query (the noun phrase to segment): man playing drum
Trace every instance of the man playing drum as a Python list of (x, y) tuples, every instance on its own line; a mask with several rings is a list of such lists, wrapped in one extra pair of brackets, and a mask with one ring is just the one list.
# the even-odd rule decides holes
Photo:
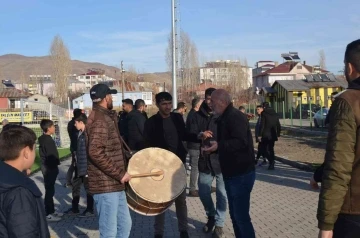
[[(159, 112), (147, 120), (144, 127), (144, 138), (146, 147), (158, 147), (172, 152), (175, 154), (185, 163), (186, 156), (187, 152), (182, 142), (182, 141), (186, 141), (186, 135), (185, 124), (181, 114), (171, 112), (172, 106), (172, 96), (166, 92), (160, 92), (155, 96), (156, 102)], [(188, 221), (186, 199), (186, 191), (184, 190), (182, 194), (175, 199), (176, 212), (178, 221), (178, 227), (181, 238), (188, 238)], [(154, 226), (155, 234), (155, 238), (162, 238), (164, 233), (165, 213), (155, 216), (155, 222)]]
[(116, 94), (117, 90), (111, 90), (106, 84), (97, 84), (92, 87), (90, 91), (90, 95), (93, 102), (93, 109), (89, 116), (86, 129), (88, 153), (89, 157), (88, 164), (88, 175), (89, 191), (93, 196), (98, 214), (99, 218), (99, 229), (101, 238), (115, 237), (124, 238), (129, 237), (131, 229), (132, 223), (125, 193), (125, 183), (132, 179), (125, 169), (125, 159), (122, 146), (116, 113), (113, 109), (112, 94)]

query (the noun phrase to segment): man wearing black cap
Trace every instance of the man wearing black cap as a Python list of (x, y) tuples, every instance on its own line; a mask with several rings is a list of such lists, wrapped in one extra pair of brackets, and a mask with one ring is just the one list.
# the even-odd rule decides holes
[(93, 108), (88, 118), (86, 130), (87, 136), (87, 145), (89, 158), (88, 165), (88, 175), (89, 191), (93, 196), (98, 213), (99, 219), (99, 229), (101, 238), (116, 237), (129, 237), (132, 223), (126, 198), (125, 189), (125, 183), (132, 179), (125, 169), (125, 158), (122, 147), (121, 138), (118, 127), (116, 111), (112, 110), (113, 108), (112, 94), (117, 94), (117, 90), (111, 90), (106, 84), (97, 84), (90, 89), (90, 96), (93, 102)]

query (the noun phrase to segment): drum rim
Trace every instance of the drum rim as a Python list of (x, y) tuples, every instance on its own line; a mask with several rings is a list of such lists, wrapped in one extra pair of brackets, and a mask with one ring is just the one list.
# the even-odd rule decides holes
[[(187, 177), (186, 168), (184, 164), (182, 162), (181, 164), (184, 171), (185, 176), (184, 180), (185, 179), (184, 185), (180, 192), (174, 196), (176, 197), (167, 201), (160, 201), (163, 202), (169, 202), (173, 201), (179, 196), (183, 193), (186, 188), (187, 184)], [(131, 179), (128, 183), (128, 184), (131, 188), (136, 194), (138, 196), (144, 200), (147, 201), (155, 203), (160, 203), (159, 201), (155, 201), (148, 198), (145, 198), (136, 190), (134, 188), (131, 184)], [(173, 154), (181, 161), (179, 157), (174, 153), (165, 149), (157, 147), (151, 147), (143, 149), (144, 150), (148, 149), (152, 149), (163, 150), (165, 151)], [(133, 156), (137, 153), (141, 151), (143, 151), (141, 150), (139, 151), (137, 151)]]

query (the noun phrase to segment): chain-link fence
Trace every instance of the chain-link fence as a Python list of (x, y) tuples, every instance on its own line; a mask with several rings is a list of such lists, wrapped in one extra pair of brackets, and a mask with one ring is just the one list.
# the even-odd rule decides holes
[(68, 148), (70, 145), (70, 141), (67, 130), (67, 126), (69, 121), (71, 117), (71, 112), (64, 108), (58, 106), (52, 103), (39, 102), (29, 101), (24, 100), (23, 104), (23, 113), (21, 115), (24, 126), (31, 128), (35, 132), (38, 137), (43, 134), (43, 133), (40, 127), (40, 123), (42, 119), (49, 119), (54, 121), (55, 127), (55, 133), (54, 138), (55, 142), (58, 147)]

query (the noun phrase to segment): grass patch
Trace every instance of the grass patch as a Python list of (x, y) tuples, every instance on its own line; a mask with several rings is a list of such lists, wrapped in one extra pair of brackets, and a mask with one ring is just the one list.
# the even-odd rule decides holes
[[(31, 168), (31, 172), (33, 173), (39, 170), (41, 165), (40, 157), (39, 155), (39, 151), (40, 150), (36, 149), (36, 156), (35, 161), (32, 167)], [(71, 155), (70, 149), (66, 148), (60, 148), (58, 149), (60, 160), (65, 158)]]

